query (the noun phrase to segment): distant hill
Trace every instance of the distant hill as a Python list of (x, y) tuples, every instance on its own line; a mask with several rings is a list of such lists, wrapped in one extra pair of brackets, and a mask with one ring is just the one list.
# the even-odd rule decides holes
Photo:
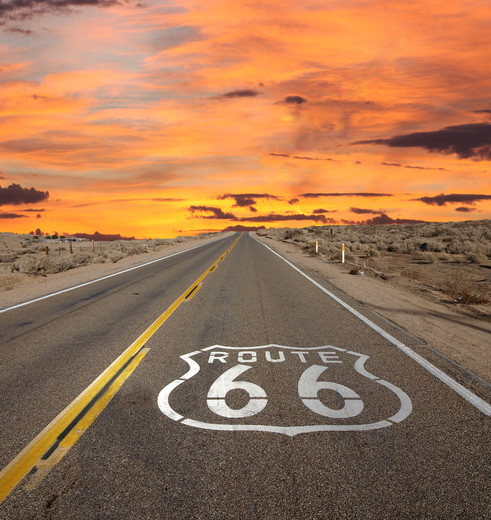
[(96, 231), (94, 234), (78, 233), (73, 234), (74, 237), (87, 239), (97, 241), (107, 241), (128, 240), (135, 240), (135, 237), (124, 237), (119, 234), (102, 234)]

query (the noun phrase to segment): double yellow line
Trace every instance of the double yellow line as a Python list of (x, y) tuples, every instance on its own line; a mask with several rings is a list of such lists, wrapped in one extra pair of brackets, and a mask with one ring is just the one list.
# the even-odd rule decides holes
[(92, 423), (143, 359), (149, 349), (144, 345), (183, 302), (192, 298), (200, 287), (203, 280), (230, 252), (239, 240), (240, 235), (229, 249), (224, 253), (187, 289), (167, 309), (143, 334), (139, 337), (88, 387), (17, 455), (0, 473), (0, 504), (15, 487), (31, 472), (32, 477), (25, 488), (34, 490), (54, 465), (58, 463)]

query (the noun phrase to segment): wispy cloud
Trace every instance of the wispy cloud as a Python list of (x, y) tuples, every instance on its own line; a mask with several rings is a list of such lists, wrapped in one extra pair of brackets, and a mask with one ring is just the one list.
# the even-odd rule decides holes
[(18, 214), (12, 213), (0, 213), (0, 219), (11, 220), (13, 219), (24, 218), (27, 216), (25, 215)]
[(485, 194), (452, 194), (446, 195), (442, 193), (436, 196), (426, 196), (418, 198), (412, 200), (416, 201), (420, 201), (428, 205), (440, 206), (444, 206), (448, 203), (452, 204), (457, 203), (469, 205), (473, 205), (477, 202), (487, 200), (491, 200), (491, 195)]
[(269, 155), (274, 157), (278, 157), (289, 158), (300, 160), (315, 161), (334, 161), (334, 159), (330, 158), (324, 158), (305, 156), (291, 155), (283, 153), (270, 153)]
[(377, 197), (392, 197), (392, 194), (381, 193), (359, 192), (352, 193), (340, 192), (336, 192), (326, 193), (320, 192), (318, 193), (304, 193), (299, 195), (300, 197), (307, 198), (335, 197), (364, 197), (368, 198)]
[(425, 170), (432, 170), (445, 171), (449, 171), (445, 168), (441, 167), (426, 167), (410, 165), (404, 165), (397, 163), (389, 163), (383, 162), (380, 164), (384, 166), (397, 167), (410, 169)]

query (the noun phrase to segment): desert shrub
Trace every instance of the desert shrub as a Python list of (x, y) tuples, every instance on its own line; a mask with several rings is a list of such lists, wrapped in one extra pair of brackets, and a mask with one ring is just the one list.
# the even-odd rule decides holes
[(13, 269), (22, 273), (36, 275), (46, 275), (46, 274), (59, 272), (60, 269), (58, 264), (52, 260), (49, 256), (42, 256), (38, 257), (30, 256), (25, 256), (14, 262)]
[(117, 262), (126, 256), (126, 255), (121, 252), (121, 251), (114, 250), (109, 252), (109, 257), (111, 261), (111, 262), (115, 263)]
[(57, 263), (60, 271), (66, 271), (71, 269), (77, 267), (77, 265), (74, 261), (73, 257), (71, 256), (66, 256), (68, 257), (63, 257), (59, 259), (58, 259)]
[(487, 256), (485, 255), (480, 251), (472, 251), (474, 252), (469, 252), (465, 254), (466, 259), (471, 263), (479, 264), (483, 263), (487, 261)]
[(445, 250), (445, 245), (441, 242), (434, 240), (428, 240), (427, 245), (428, 251), (437, 252), (441, 252)]
[(95, 256), (92, 262), (93, 263), (105, 263), (107, 258), (107, 255), (100, 254), (96, 256)]
[(284, 233), (284, 239), (287, 240), (292, 239), (302, 234), (302, 232), (298, 229), (286, 229)]
[(72, 255), (73, 262), (76, 266), (80, 266), (89, 264), (91, 263), (93, 258), (93, 254), (89, 252), (81, 251), (77, 252)]
[(407, 278), (411, 280), (416, 280), (414, 281), (422, 282), (426, 280), (426, 278), (425, 273), (418, 269), (413, 268), (409, 268), (404, 270), (403, 270), (401, 274)]
[(422, 263), (429, 264), (431, 264), (436, 263), (437, 259), (435, 255), (431, 252), (420, 252), (415, 255), (415, 259)]
[(448, 262), (452, 260), (451, 255), (450, 255), (446, 253), (443, 253), (438, 256), (439, 261), (440, 260), (443, 261)]
[(0, 262), (6, 263), (14, 261), (17, 257), (17, 254), (13, 252), (10, 252), (6, 253), (0, 254)]
[(12, 275), (2, 275), (4, 276), (0, 276), (0, 290), (9, 290), (13, 288), (17, 282), (18, 281), (16, 277)]
[(373, 248), (370, 248), (368, 251), (369, 258), (370, 257), (376, 257), (380, 256), (380, 255), (379, 251)]
[(443, 283), (442, 286), (443, 290), (457, 302), (465, 304), (482, 304), (489, 303), (489, 296), (484, 293), (477, 283), (472, 281), (469, 276), (460, 272), (458, 272), (453, 275), (448, 277)]

